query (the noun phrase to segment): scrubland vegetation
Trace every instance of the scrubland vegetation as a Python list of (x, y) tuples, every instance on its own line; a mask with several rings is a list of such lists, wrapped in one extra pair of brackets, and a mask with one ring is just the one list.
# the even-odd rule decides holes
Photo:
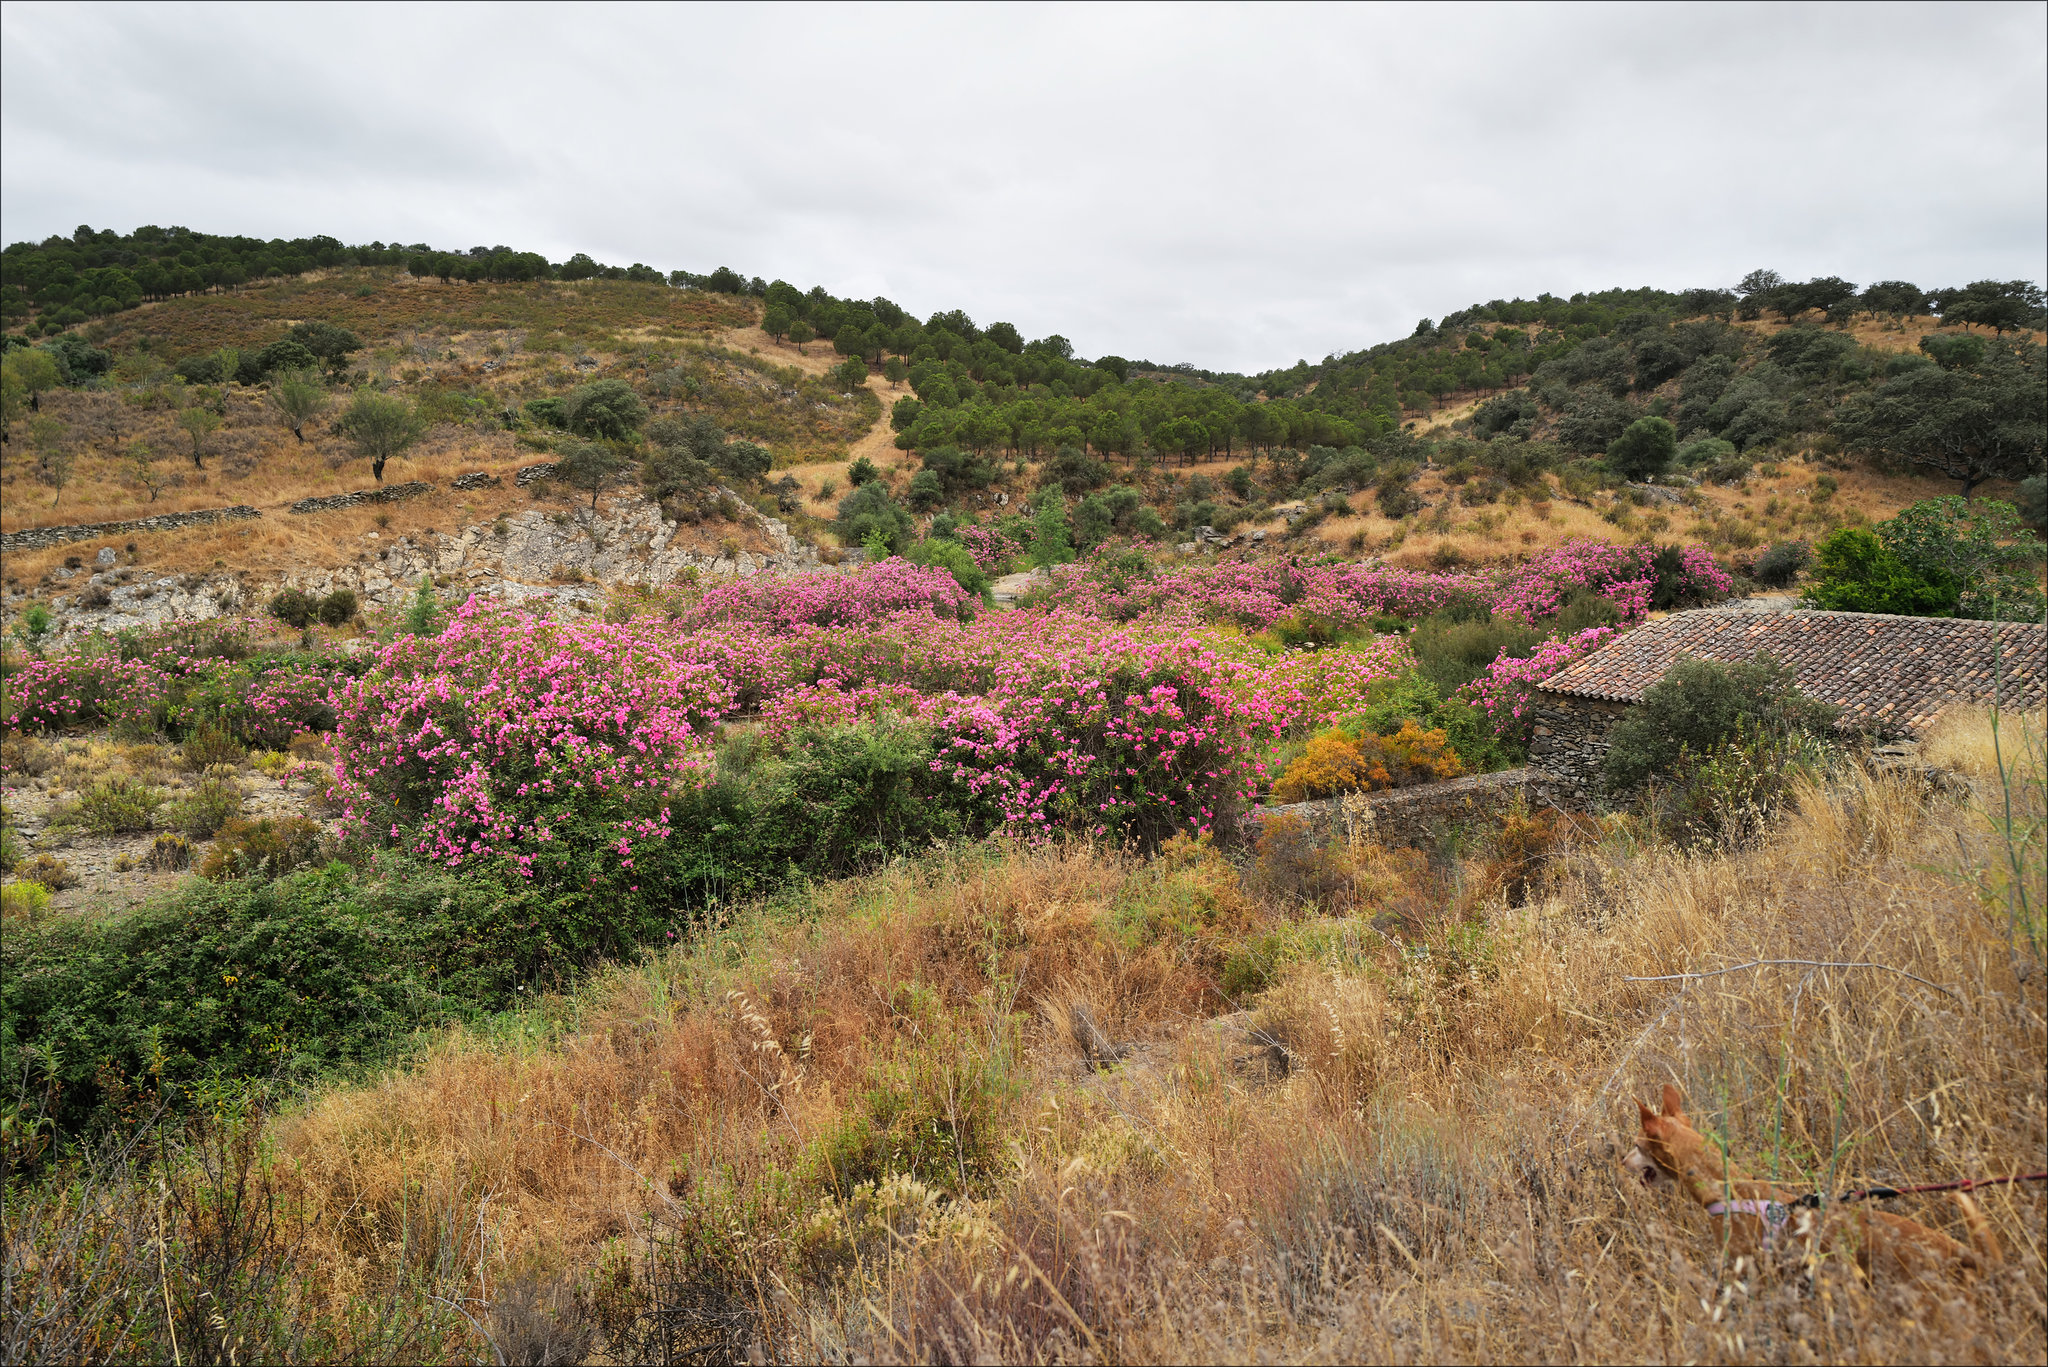
[[(867, 563), (794, 577), (608, 586), (596, 610), (529, 615), (424, 577), (404, 602), (265, 588), (261, 616), (53, 640), (65, 548), (9, 555), (10, 637), (1, 663), (0, 1158), (7, 1167), (0, 1352), (7, 1361), (1414, 1360), (2040, 1360), (2048, 1301), (2048, 1200), (2037, 1183), (1982, 1194), (2006, 1264), (1969, 1282), (1869, 1283), (1844, 1259), (1801, 1268), (1731, 1257), (1703, 1218), (1624, 1172), (1637, 1098), (1675, 1081), (1704, 1130), (1748, 1169), (1821, 1193), (2031, 1170), (2048, 1142), (2042, 896), (2048, 750), (2038, 714), (1953, 712), (1908, 764), (1872, 754), (1770, 660), (1678, 666), (1616, 732), (1594, 812), (1520, 805), (1401, 841), (1376, 828), (1366, 794), (1520, 764), (1534, 685), (1651, 616), (1766, 587), (1846, 610), (2040, 620), (2040, 291), (1995, 281), (1952, 291), (1751, 276), (1740, 289), (1494, 301), (1370, 350), (1254, 377), (1075, 354), (1068, 340), (769, 282), (520, 253), (81, 231), (4, 256), (8, 530), (554, 462), (553, 478), (293, 524), (161, 534), (117, 564), (262, 573), (330, 562), (343, 539), (492, 518), (541, 497), (564, 525), (630, 487), (683, 527), (741, 525), (727, 489)], [(141, 881), (128, 899), (85, 904), (73, 861), (105, 845)], [(1332, 802), (1331, 830), (1257, 803)], [(1940, 1226), (1949, 1208), (1918, 1196), (1889, 1204)]]
[[(1524, 808), (1417, 849), (1381, 847), (1359, 808), (1334, 845), (1283, 816), (1244, 831), (1243, 805), (1275, 785), (1338, 794), (1512, 762), (1531, 660), (1639, 620), (1660, 593), (1693, 600), (1728, 587), (1710, 557), (1585, 545), (1505, 571), (1426, 573), (1275, 561), (1163, 571), (1130, 555), (1054, 575), (1042, 603), (992, 614), (947, 571), (892, 559), (850, 574), (619, 596), (603, 622), (555, 622), (424, 599), (376, 653), (277, 643), (219, 624), (9, 664), (8, 781), (51, 770), (64, 729), (103, 726), (132, 749), (79, 792), (71, 819), (200, 830), (198, 791), (171, 803), (145, 777), (171, 742), (219, 785), (252, 745), (312, 777), (338, 828), (221, 818), (196, 879), (142, 909), (81, 918), (10, 903), (6, 984), (9, 1320), (18, 1356), (223, 1357), (635, 1360), (730, 1357), (1555, 1357), (1567, 1343), (1590, 1355), (2027, 1357), (2043, 1280), (2039, 1192), (1991, 1197), (2013, 1266), (1964, 1292), (1865, 1286), (1831, 1265), (1814, 1288), (1718, 1260), (1696, 1217), (1628, 1187), (1613, 1163), (1631, 1092), (1677, 1078), (1738, 1151), (1813, 1186), (2008, 1171), (2040, 1147), (2041, 988), (2039, 719), (1959, 719), (1932, 749), (1941, 781), (1859, 769), (1771, 675), (1674, 682), (1732, 705), (1722, 733), (1641, 762), (1666, 785), (1599, 818)], [(1626, 982), (1760, 958), (1882, 964), (1881, 968), (1757, 967), (1702, 982)]]

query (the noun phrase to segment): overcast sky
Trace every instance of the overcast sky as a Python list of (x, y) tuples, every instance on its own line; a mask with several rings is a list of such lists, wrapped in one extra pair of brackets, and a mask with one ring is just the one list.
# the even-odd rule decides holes
[(1403, 7), (993, 7), (216, 6), (5, 3), (0, 19), (0, 234), (9, 242), (94, 226), (180, 225), (222, 234), (491, 245), (703, 271), (719, 265), (848, 296), (886, 295), (922, 316), (942, 307), (1070, 337), (1079, 351), (1254, 371), (1407, 335), (1417, 320), (1497, 297), (1639, 285), (1729, 285), (1752, 267), (1936, 285), (2048, 275), (2048, 7), (2038, 4)]

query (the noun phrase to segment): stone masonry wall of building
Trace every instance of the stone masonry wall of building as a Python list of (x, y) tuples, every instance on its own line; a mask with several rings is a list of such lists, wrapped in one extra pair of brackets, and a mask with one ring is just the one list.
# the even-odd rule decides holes
[(1539, 771), (1573, 805), (1585, 805), (1600, 789), (1600, 770), (1608, 751), (1610, 730), (1631, 710), (1631, 705), (1565, 696), (1538, 689), (1533, 692), (1531, 707), (1534, 725), (1531, 743), (1531, 767)]

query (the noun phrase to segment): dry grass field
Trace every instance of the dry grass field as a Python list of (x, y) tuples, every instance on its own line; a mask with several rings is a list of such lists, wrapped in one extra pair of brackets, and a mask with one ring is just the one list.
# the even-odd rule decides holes
[[(1623, 1171), (1638, 1098), (1680, 1084), (1701, 1127), (1751, 1171), (1822, 1192), (2037, 1169), (2048, 1135), (2041, 902), (2044, 807), (2040, 725), (1956, 718), (1925, 755), (1959, 777), (1942, 787), (1854, 770), (1802, 794), (1797, 811), (1754, 847), (1683, 852), (1649, 841), (1624, 817), (1569, 827), (1529, 814), (1462, 846), (1389, 852), (1362, 840), (1317, 853), (1274, 831), (1241, 868), (1205, 846), (1176, 846), (1149, 864), (1083, 846), (970, 850), (720, 916), (697, 943), (612, 971), (491, 1030), (447, 1033), (407, 1069), (320, 1096), (211, 1151), (282, 1212), (292, 1312), (328, 1324), (337, 1356), (389, 1343), (404, 1303), (421, 1307), (410, 1349), (448, 1359), (659, 1360), (2036, 1362), (2042, 1358), (2048, 1196), (2037, 1183), (1982, 1192), (2005, 1266), (1972, 1279), (1869, 1282), (1848, 1259), (1754, 1262), (1719, 1249), (1702, 1214)], [(155, 1281), (137, 1201), (92, 1207), (16, 1206), (9, 1241), (45, 1259), (15, 1264), (14, 1297)], [(130, 1248), (137, 1265), (88, 1276), (61, 1249)], [(1939, 1197), (1887, 1203), (1939, 1227), (1954, 1223)]]

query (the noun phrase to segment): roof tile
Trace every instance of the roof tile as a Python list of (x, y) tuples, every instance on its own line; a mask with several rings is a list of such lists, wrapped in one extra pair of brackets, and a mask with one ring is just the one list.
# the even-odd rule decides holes
[(1765, 614), (1707, 610), (1681, 613), (1642, 626), (1567, 667), (1540, 685), (1545, 692), (1633, 704), (1683, 655), (1734, 663), (1764, 652), (1792, 667), (1801, 689), (1810, 696), (1843, 708), (1843, 725), (1889, 721), (1918, 729), (1953, 702), (1986, 703), (1998, 698), (2011, 707), (2040, 708), (2044, 703), (2044, 675), (2048, 675), (2048, 627), (2033, 623), (2008, 623), (1798, 610)]

